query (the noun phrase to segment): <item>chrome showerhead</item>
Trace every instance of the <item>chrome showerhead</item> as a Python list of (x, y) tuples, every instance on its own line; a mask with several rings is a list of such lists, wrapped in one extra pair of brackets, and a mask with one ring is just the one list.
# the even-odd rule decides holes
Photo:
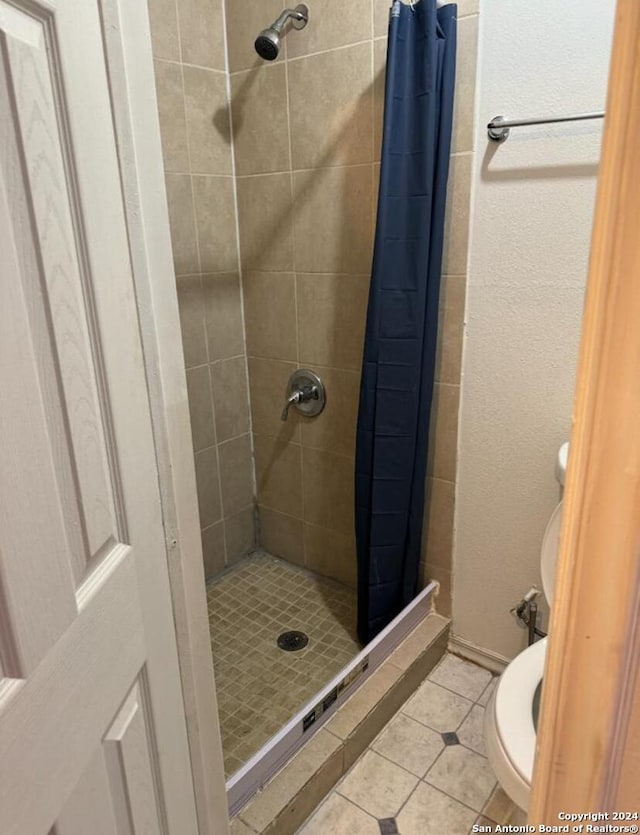
[(265, 60), (271, 61), (276, 59), (279, 53), (281, 33), (286, 22), (290, 19), (294, 28), (301, 29), (305, 27), (308, 21), (309, 13), (306, 5), (300, 4), (294, 9), (285, 9), (273, 24), (261, 32), (256, 39), (254, 46), (259, 56)]

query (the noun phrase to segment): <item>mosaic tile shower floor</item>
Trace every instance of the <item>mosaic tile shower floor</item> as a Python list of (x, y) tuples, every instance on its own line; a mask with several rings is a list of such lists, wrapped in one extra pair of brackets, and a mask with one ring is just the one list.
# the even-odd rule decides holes
[[(226, 775), (232, 775), (323, 686), (329, 682), (361, 649), (355, 634), (356, 612), (356, 596), (354, 591), (335, 582), (327, 580), (263, 552), (255, 552), (223, 575), (207, 584), (209, 619)], [(301, 630), (309, 636), (308, 647), (294, 652), (283, 651), (277, 644), (278, 635), (289, 630)]]

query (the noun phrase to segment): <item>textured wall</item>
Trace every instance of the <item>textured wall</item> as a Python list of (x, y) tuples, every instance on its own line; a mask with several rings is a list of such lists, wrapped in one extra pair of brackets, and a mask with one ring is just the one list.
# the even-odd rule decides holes
[(540, 585), (539, 552), (544, 529), (559, 496), (553, 465), (558, 447), (569, 435), (574, 380), (600, 144), (601, 122), (517, 129), (503, 146), (488, 145), (483, 124), (497, 113), (519, 116), (580, 112), (604, 108), (610, 39), (614, 8), (614, 0), (590, 0), (563, 3), (561, 16), (553, 0), (513, 0), (509, 3), (483, 3), (481, 21), (477, 142), (460, 428), (455, 554), (454, 633), (486, 649), (511, 657), (526, 645), (525, 634), (515, 626), (508, 610), (534, 582)]
[(229, 117), (222, 0), (149, 0), (162, 144), (190, 406), (204, 558), (206, 575), (214, 575), (254, 546), (253, 478), (247, 380), (237, 245), (235, 199)]

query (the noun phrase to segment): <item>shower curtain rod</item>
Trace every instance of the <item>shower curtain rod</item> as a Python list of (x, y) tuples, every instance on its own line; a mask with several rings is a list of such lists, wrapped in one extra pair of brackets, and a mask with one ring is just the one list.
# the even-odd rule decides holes
[(502, 116), (495, 116), (487, 125), (487, 131), (489, 139), (498, 142), (503, 142), (510, 136), (510, 128), (524, 126), (600, 119), (605, 117), (605, 111), (596, 111), (565, 116), (553, 117), (536, 117), (525, 119), (506, 119)]

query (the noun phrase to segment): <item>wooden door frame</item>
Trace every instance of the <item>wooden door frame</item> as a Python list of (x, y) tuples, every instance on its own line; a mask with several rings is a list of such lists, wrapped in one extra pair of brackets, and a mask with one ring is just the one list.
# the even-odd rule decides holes
[(636, 0), (618, 0), (582, 335), (560, 549), (538, 737), (537, 755), (529, 814), (530, 823), (559, 824), (559, 812), (639, 811), (637, 794), (640, 783), (640, 435), (640, 127), (640, 3)]
[(157, 106), (150, 31), (146, 0), (100, 0), (110, 85), (132, 263), (154, 435), (176, 636), (200, 835), (228, 835), (229, 827), (224, 769), (210, 641), (199, 518), (185, 370), (171, 242)]

